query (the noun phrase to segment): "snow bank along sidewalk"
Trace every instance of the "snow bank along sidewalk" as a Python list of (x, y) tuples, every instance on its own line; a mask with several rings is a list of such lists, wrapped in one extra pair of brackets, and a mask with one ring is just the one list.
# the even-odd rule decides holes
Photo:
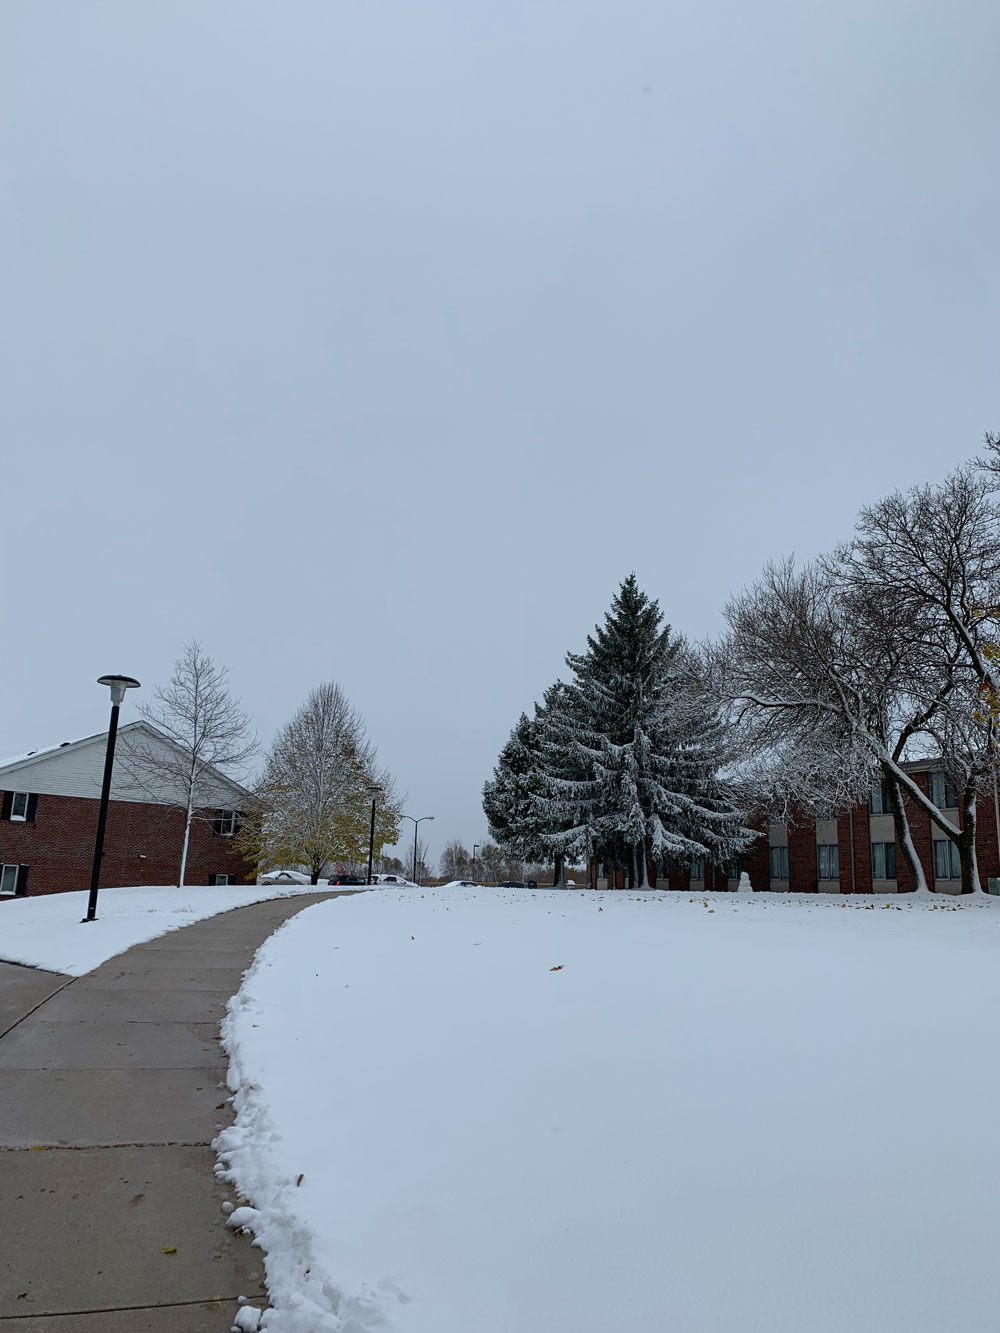
[(177, 886), (108, 888), (100, 891), (97, 920), (82, 926), (89, 894), (83, 891), (13, 899), (0, 904), (0, 959), (79, 977), (127, 948), (223, 912), (261, 901), (318, 891), (315, 887), (294, 885), (278, 887), (264, 886)]
[(264, 1251), (271, 1309), (262, 1317), (267, 1333), (511, 1333), (662, 1333), (846, 1333), (935, 1333), (996, 1327), (996, 1286), (988, 1243), (996, 1228), (1000, 1167), (986, 1137), (1000, 1088), (994, 1029), (1000, 998), (1000, 916), (992, 900), (793, 899), (477, 890), (373, 893), (304, 911), (262, 946), (224, 1025), (238, 1120), (217, 1139), (224, 1172), (251, 1201), (233, 1220), (252, 1229)]
[[(4, 1243), (0, 1257), (0, 1316), (29, 1331), (54, 1326), (83, 1333), (211, 1333), (256, 1322), (251, 1306), (241, 1312), (239, 1298), (260, 1299), (261, 1257), (226, 1231), (211, 1139), (230, 1118), (217, 1023), (260, 942), (291, 915), (331, 894), (313, 892), (247, 906), (168, 933), (110, 959), (85, 976), (69, 982), (0, 1038), (0, 1174), (4, 1183)], [(48, 975), (10, 967), (10, 972), (42, 980)], [(86, 938), (94, 926), (75, 927)]]

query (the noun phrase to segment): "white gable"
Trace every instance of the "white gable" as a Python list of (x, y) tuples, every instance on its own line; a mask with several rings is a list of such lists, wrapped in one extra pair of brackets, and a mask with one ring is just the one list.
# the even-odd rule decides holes
[[(99, 733), (81, 740), (43, 750), (0, 764), (0, 790), (28, 791), (42, 794), (100, 799), (108, 733)], [(172, 743), (146, 722), (133, 722), (119, 729), (111, 793), (112, 799), (164, 804), (172, 803), (167, 791), (149, 790), (149, 782), (140, 788), (130, 776), (126, 764), (130, 738), (150, 748), (165, 747), (173, 751)], [(245, 788), (215, 770), (205, 785), (205, 805), (238, 809), (246, 795)]]

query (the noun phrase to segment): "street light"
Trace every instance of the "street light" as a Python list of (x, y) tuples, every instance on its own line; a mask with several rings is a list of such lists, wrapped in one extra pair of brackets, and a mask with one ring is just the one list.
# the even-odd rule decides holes
[(373, 856), (376, 806), (377, 800), (383, 789), (377, 785), (367, 787), (367, 793), (371, 800), (371, 815), (367, 883), (370, 887), (372, 882)]
[(417, 884), (417, 875), (416, 871), (417, 865), (417, 831), (419, 823), (428, 820), (433, 821), (434, 816), (426, 816), (416, 819), (412, 816), (404, 815), (400, 817), (411, 820), (414, 824), (414, 839), (413, 862), (413, 881)]
[(472, 856), (472, 881), (474, 886), (476, 882), (476, 854), (480, 846), (479, 844), (474, 844)]
[(82, 924), (95, 921), (108, 809), (120, 705), (128, 688), (139, 688), (140, 682), (132, 677), (121, 675), (104, 675), (96, 683), (109, 686), (111, 693), (111, 713), (100, 802), (98, 823), (87, 912)]

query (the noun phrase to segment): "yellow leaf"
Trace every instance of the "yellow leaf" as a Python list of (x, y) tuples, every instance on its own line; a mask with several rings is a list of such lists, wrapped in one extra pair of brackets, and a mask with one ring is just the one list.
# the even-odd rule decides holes
[(177, 1253), (177, 1247), (161, 1247), (161, 1253), (165, 1255), (172, 1255)]

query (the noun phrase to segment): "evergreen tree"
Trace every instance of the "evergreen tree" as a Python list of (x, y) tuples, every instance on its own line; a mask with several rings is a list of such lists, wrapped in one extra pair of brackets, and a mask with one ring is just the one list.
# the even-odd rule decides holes
[(485, 782), (483, 790), (483, 808), (487, 818), (491, 835), (505, 852), (522, 860), (532, 860), (547, 856), (547, 848), (542, 839), (542, 819), (535, 803), (541, 778), (540, 755), (536, 726), (523, 712), (498, 758), (492, 779)]
[(549, 846), (565, 852), (599, 857), (631, 868), (633, 884), (645, 887), (649, 859), (661, 870), (703, 857), (719, 864), (742, 851), (754, 837), (716, 776), (726, 758), (725, 729), (700, 672), (696, 656), (681, 638), (672, 638), (656, 602), (648, 600), (631, 574), (620, 588), (604, 621), (587, 640), (587, 652), (566, 656), (575, 679), (552, 689), (540, 730), (546, 793), (534, 803)]

